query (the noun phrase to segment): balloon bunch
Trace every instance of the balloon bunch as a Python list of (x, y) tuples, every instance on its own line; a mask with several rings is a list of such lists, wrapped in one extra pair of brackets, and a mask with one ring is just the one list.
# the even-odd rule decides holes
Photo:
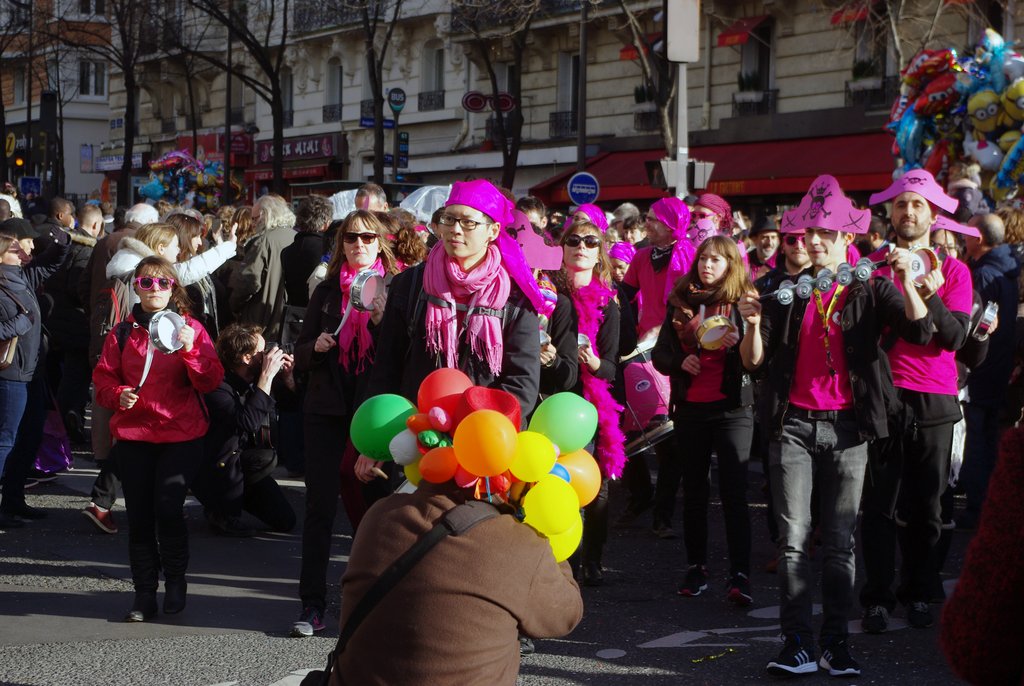
[(473, 489), (476, 498), (518, 506), (523, 521), (546, 537), (558, 562), (567, 559), (580, 544), (583, 526), (580, 510), (597, 496), (601, 483), (600, 468), (586, 449), (597, 429), (597, 409), (579, 395), (565, 392), (548, 397), (537, 408), (526, 431), (518, 431), (519, 403), (510, 393), (474, 386), (467, 376), (457, 369), (438, 369), (426, 377), (419, 388), (416, 405), (400, 395), (384, 394), (368, 398), (354, 413), (350, 434), (353, 444), (361, 454), (379, 461), (393, 461), (402, 467), (409, 483), (416, 485), (422, 481), (442, 483), (454, 480), (459, 487)]
[[(222, 162), (204, 161), (196, 160), (189, 152), (182, 150), (169, 152), (149, 164), (151, 171), (149, 181), (140, 188), (140, 194), (145, 198), (155, 201), (163, 198), (202, 210), (212, 210), (219, 207), (224, 183), (224, 171)], [(231, 182), (235, 197), (239, 196), (245, 188), (233, 177)]]
[(893, 105), (887, 128), (894, 136), (893, 154), (900, 159), (894, 177), (915, 168), (925, 168), (941, 181), (955, 161), (975, 162), (982, 170), (987, 191), (998, 200), (1014, 196), (1024, 179), (1024, 148), (1020, 130), (1024, 122), (1024, 58), (1010, 50), (1000, 34), (987, 28), (971, 56), (960, 57), (953, 49), (923, 50), (913, 57), (901, 73), (900, 93)]

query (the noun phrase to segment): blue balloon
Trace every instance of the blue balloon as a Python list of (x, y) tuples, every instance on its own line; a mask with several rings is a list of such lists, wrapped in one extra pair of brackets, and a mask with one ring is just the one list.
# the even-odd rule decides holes
[(567, 482), (570, 482), (570, 475), (567, 469), (563, 465), (556, 463), (550, 471), (549, 473), (557, 476), (561, 478)]

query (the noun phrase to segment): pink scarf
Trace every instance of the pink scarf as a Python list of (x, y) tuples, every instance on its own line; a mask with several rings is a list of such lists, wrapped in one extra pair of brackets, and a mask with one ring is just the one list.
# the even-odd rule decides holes
[[(437, 243), (431, 251), (426, 261), (423, 282), (424, 291), (429, 296), (426, 313), (426, 349), (433, 354), (445, 353), (445, 367), (459, 368), (458, 349), (459, 341), (457, 304), (470, 306), (464, 317), (463, 323), (469, 339), (471, 353), (476, 357), (485, 359), (493, 375), (501, 373), (503, 352), (502, 329), (502, 316), (493, 312), (503, 310), (510, 295), (511, 282), (508, 274), (503, 267), (501, 254), (495, 245), (490, 245), (483, 261), (469, 272), (464, 272), (445, 252), (442, 243)], [(492, 312), (481, 312), (476, 308), (486, 308)]]
[[(346, 371), (351, 371), (353, 343), (356, 343), (356, 373), (363, 371), (369, 358), (373, 344), (368, 328), (370, 321), (371, 313), (353, 308), (338, 337), (339, 361)], [(350, 301), (350, 289), (353, 281), (361, 269), (352, 266), (346, 261), (339, 272), (339, 283), (342, 294), (341, 314), (343, 318)], [(379, 257), (369, 269), (375, 271), (382, 276), (386, 274)]]
[[(619, 478), (626, 462), (624, 447), (626, 440), (620, 426), (621, 414), (624, 408), (611, 396), (611, 382), (595, 377), (587, 365), (580, 364), (584, 398), (596, 407), (598, 414), (597, 443), (595, 453), (603, 474), (609, 478)], [(578, 332), (587, 336), (591, 342), (593, 354), (599, 354), (597, 347), (599, 329), (604, 319), (604, 309), (615, 296), (615, 291), (603, 285), (600, 281), (595, 279), (588, 285), (575, 291), (572, 297), (578, 320)]]

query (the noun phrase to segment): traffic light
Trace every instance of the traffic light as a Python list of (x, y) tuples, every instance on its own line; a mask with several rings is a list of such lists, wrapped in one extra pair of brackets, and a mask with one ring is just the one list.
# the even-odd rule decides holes
[(23, 167), (25, 163), (23, 158), (20, 156), (16, 156), (14, 162), (15, 166), (18, 167)]

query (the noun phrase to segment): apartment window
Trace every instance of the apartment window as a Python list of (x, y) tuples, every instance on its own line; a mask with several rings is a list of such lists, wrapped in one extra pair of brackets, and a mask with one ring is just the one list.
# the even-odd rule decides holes
[(61, 76), (59, 70), (59, 61), (55, 58), (47, 58), (46, 65), (47, 88), (53, 91), (60, 92), (61, 88)]
[(445, 57), (443, 45), (438, 41), (429, 41), (424, 47), (423, 69), (421, 90), (426, 92), (443, 91), (445, 87), (444, 83)]
[(769, 19), (750, 32), (750, 39), (741, 46), (741, 77), (744, 81), (744, 87), (740, 90), (761, 91), (769, 90), (772, 80), (772, 59), (773, 23)]
[(14, 68), (13, 79), (14, 103), (20, 105), (26, 103), (27, 79), (27, 74), (25, 65), (19, 65)]
[(342, 97), (343, 89), (343, 70), (341, 60), (336, 57), (328, 60), (327, 75), (327, 104), (340, 106), (343, 101)]
[(289, 127), (293, 126), (294, 110), (293, 75), (290, 69), (285, 68), (280, 71), (280, 85), (282, 96), (282, 105), (284, 120), (284, 126)]
[(79, 9), (79, 13), (83, 15), (103, 15), (105, 12), (105, 0), (78, 0)]
[(79, 95), (84, 96), (105, 96), (107, 92), (106, 83), (107, 74), (106, 65), (104, 62), (90, 60), (81, 60), (79, 66)]
[(579, 53), (559, 53), (558, 60), (556, 106), (559, 112), (578, 112), (579, 83)]

